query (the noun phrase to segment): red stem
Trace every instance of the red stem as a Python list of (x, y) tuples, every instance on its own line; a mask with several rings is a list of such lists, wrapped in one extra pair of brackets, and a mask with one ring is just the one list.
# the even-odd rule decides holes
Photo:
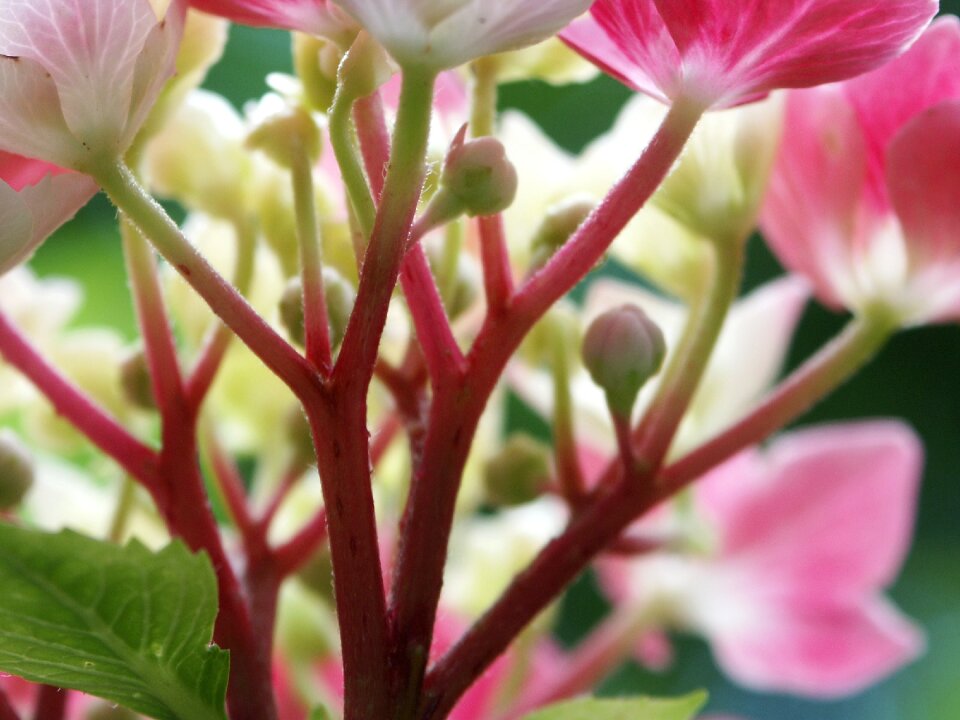
[(509, 645), (517, 634), (561, 593), (587, 566), (592, 559), (609, 544), (640, 514), (661, 499), (650, 493), (647, 478), (631, 478), (631, 482), (622, 482), (610, 493), (599, 499), (572, 520), (566, 532), (547, 546), (527, 569), (517, 576), (498, 601), (474, 625), (457, 644), (436, 663), (427, 676), (419, 717), (425, 720), (435, 720), (446, 716), (460, 696)]
[(27, 339), (12, 325), (4, 314), (0, 312), (0, 355), (34, 384), (41, 393), (51, 402), (58, 413), (79, 429), (102, 451), (112, 458), (129, 474), (135, 478), (155, 496), (157, 491), (158, 456), (156, 452), (138, 440), (90, 398), (55, 369), (32, 347)]
[[(469, 355), (464, 384), (436, 390), (427, 437), (419, 467), (415, 471), (403, 522), (399, 558), (394, 571), (392, 607), (397, 634), (395, 663), (401, 668), (399, 677), (410, 676), (409, 667), (430, 645), (460, 477), (479, 417), (508, 360), (537, 319), (589, 272), (612, 242), (658, 186), (675, 161), (702, 113), (702, 109), (678, 104), (672, 108), (651, 143), (634, 166), (559, 252), (515, 294), (512, 304), (501, 316), (489, 315)], [(621, 526), (611, 533), (607, 524), (618, 515), (596, 517), (601, 527), (583, 523), (582, 517), (590, 517), (588, 509), (571, 527), (572, 543), (566, 566), (557, 574), (563, 581), (522, 584), (512, 600), (540, 609), (583, 569), (591, 557), (620, 534)], [(465, 685), (456, 684), (457, 676), (431, 680), (427, 690), (434, 694), (419, 705), (428, 718), (442, 718), (459, 696), (533, 616), (517, 624), (508, 622), (498, 627), (490, 640), (498, 646), (494, 656), (478, 655), (478, 661), (456, 671), (470, 676)], [(612, 509), (623, 513), (625, 504)], [(452, 691), (444, 690), (449, 679)], [(583, 555), (580, 545), (591, 551)]]
[(347, 720), (369, 720), (388, 717), (390, 698), (387, 689), (387, 648), (389, 635), (371, 482), (365, 398), (356, 399), (355, 393), (342, 391), (327, 402), (308, 407), (322, 484), (334, 573), (337, 614), (340, 629), (345, 683), (345, 711)]
[(155, 398), (161, 413), (183, 395), (183, 380), (175, 343), (160, 285), (156, 260), (152, 249), (129, 221), (123, 219), (123, 237), (127, 269), (133, 291), (135, 308), (144, 344), (144, 351), (151, 378)]
[(514, 292), (514, 283), (507, 246), (502, 215), (479, 217), (478, 221), (485, 288), (488, 310), (491, 315), (501, 315), (511, 303)]
[(455, 339), (435, 281), (422, 246), (417, 244), (408, 251), (402, 267), (401, 281), (432, 384), (436, 386), (447, 378), (461, 374), (465, 368), (464, 357)]
[(205, 441), (215, 482), (221, 493), (234, 522), (248, 546), (257, 534), (254, 521), (249, 510), (243, 482), (238, 470), (231, 458), (227, 455), (212, 431), (207, 431), (205, 435)]
[(354, 122), (369, 184), (375, 201), (379, 202), (383, 190), (390, 150), (390, 138), (385, 119), (383, 103), (378, 91), (357, 101), (354, 106)]

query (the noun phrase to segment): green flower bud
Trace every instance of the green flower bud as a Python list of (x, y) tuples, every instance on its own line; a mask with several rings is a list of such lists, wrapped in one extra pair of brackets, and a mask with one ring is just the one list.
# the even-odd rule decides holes
[(19, 440), (11, 433), (3, 430), (0, 434), (0, 510), (11, 510), (19, 504), (34, 482), (34, 469), (32, 460), (27, 450)]
[(488, 460), (484, 468), (484, 483), (486, 499), (493, 505), (504, 507), (519, 505), (533, 500), (540, 496), (550, 475), (550, 449), (525, 434), (515, 434), (508, 439), (498, 454)]
[(328, 547), (324, 547), (314, 553), (308, 561), (300, 569), (296, 574), (297, 577), (304, 586), (332, 606), (335, 605), (335, 596), (333, 582), (333, 569), (332, 558)]
[(629, 417), (640, 390), (647, 381), (659, 372), (666, 354), (666, 345), (661, 329), (636, 305), (624, 305), (601, 314), (593, 321), (585, 334), (582, 350), (584, 364), (594, 381), (605, 391), (608, 404), (613, 414), (622, 417)]
[(304, 347), (305, 340), (304, 316), (302, 283), (300, 277), (294, 277), (289, 280), (282, 294), (279, 305), (280, 320), (291, 341), (300, 347)]
[(592, 199), (581, 197), (572, 197), (551, 207), (538, 228), (531, 242), (531, 269), (542, 267), (567, 241), (592, 211), (595, 205)]
[(341, 343), (356, 300), (356, 293), (353, 286), (338, 272), (327, 265), (323, 270), (324, 290), (330, 328), (332, 346), (335, 350)]
[[(323, 271), (324, 291), (330, 328), (331, 340), (334, 349), (338, 347), (343, 338), (355, 300), (355, 291), (351, 284), (333, 268), (325, 267)], [(296, 344), (303, 347), (305, 341), (302, 284), (298, 276), (289, 280), (279, 302), (280, 319), (290, 338)]]
[(446, 194), (457, 201), (465, 213), (471, 216), (484, 216), (499, 213), (511, 205), (517, 193), (518, 177), (516, 169), (506, 156), (505, 148), (500, 141), (492, 137), (484, 137), (465, 141), (465, 127), (453, 142), (445, 162), (441, 178), (441, 194)]
[(294, 33), (293, 50), (294, 69), (303, 84), (304, 98), (313, 110), (326, 113), (332, 103), (337, 85), (337, 69), (344, 53), (337, 45), (324, 38), (302, 33)]
[(285, 423), (285, 431), (286, 437), (294, 453), (296, 460), (306, 466), (315, 462), (316, 458), (311, 429), (308, 420), (299, 406), (293, 406), (287, 415)]
[(147, 410), (152, 410), (156, 408), (156, 404), (151, 376), (145, 354), (141, 348), (133, 348), (122, 361), (120, 367), (120, 384), (126, 399), (136, 407)]
[(251, 132), (247, 139), (247, 147), (264, 152), (276, 163), (282, 167), (289, 168), (305, 153), (312, 163), (319, 159), (322, 146), (320, 131), (309, 112), (301, 108), (290, 108), (289, 110), (269, 117)]

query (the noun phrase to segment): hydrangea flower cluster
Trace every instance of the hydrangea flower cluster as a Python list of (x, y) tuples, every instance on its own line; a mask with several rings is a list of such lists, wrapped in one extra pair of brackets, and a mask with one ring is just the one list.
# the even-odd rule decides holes
[[(703, 636), (724, 673), (746, 688), (820, 698), (852, 695), (922, 655), (924, 632), (885, 596), (909, 550), (923, 460), (922, 440), (901, 421), (868, 419), (788, 431), (784, 429), (861, 369), (900, 328), (960, 319), (960, 21), (937, 19), (936, 0), (506, 0), (0, 0), (0, 553), (0, 719), (137, 717), (238, 720), (480, 720), (648, 717), (689, 720), (707, 709), (705, 696), (608, 700), (583, 698), (629, 658), (654, 669), (672, 661), (671, 630)], [(115, 205), (140, 338), (131, 346), (115, 330), (74, 326), (81, 293), (71, 282), (36, 278), (29, 257), (100, 191)], [(524, 115), (497, 112), (498, 85), (524, 78), (565, 84), (603, 71), (636, 91), (612, 129), (575, 157), (558, 148)], [(200, 85), (223, 51), (229, 21), (291, 31), (295, 75), (269, 77), (270, 92), (241, 112)], [(577, 645), (562, 649), (551, 634), (560, 598), (591, 567), (612, 609)], [(784, 378), (783, 361), (809, 299), (851, 313), (846, 330)], [(785, 275), (741, 297), (747, 241), (759, 228)], [(543, 420), (540, 436), (505, 423), (510, 394)], [(187, 219), (177, 223), (157, 199), (179, 204)]]

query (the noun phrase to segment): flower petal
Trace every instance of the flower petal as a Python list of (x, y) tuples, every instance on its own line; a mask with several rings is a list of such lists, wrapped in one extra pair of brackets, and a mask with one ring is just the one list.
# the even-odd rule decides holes
[(74, 215), (97, 191), (97, 185), (88, 178), (42, 162), (0, 153), (0, 275), (27, 259), (40, 244), (55, 230)]
[[(160, 22), (149, 0), (85, 0), (83, 4), (59, 0), (6, 0), (3, 4), (3, 21), (0, 25), (0, 54), (31, 59), (43, 67), (56, 84), (63, 116), (73, 135), (81, 142), (93, 148), (107, 148), (119, 145), (126, 133), (136, 79), (135, 70), (139, 56)], [(151, 67), (153, 75), (164, 75), (173, 68)], [(182, 12), (181, 2), (173, 3)]]
[(25, 57), (12, 57), (0, 55), (0, 150), (40, 158), (60, 166), (72, 167), (81, 156), (82, 148), (72, 138), (61, 111), (57, 89), (53, 80), (37, 62)]
[(591, 44), (591, 34), (577, 27), (566, 39), (612, 74), (646, 93), (651, 80), (656, 86), (656, 95), (676, 100), (681, 94), (717, 108), (752, 101), (777, 88), (809, 87), (855, 76), (883, 64), (908, 46), (938, 11), (937, 0), (889, 0), (880, 6), (866, 0), (663, 0), (597, 0), (590, 12), (612, 42)]
[[(730, 105), (777, 88), (809, 87), (853, 77), (879, 66), (909, 46), (938, 11), (937, 0), (887, 0), (881, 4), (864, 0), (754, 0), (750, 2), (732, 2), (728, 0), (653, 0), (679, 49), (687, 82), (695, 84), (693, 89), (716, 93), (718, 104)], [(601, 5), (617, 0), (600, 0)]]
[(279, 28), (325, 36), (335, 32), (341, 26), (342, 20), (337, 10), (326, 0), (271, 0), (267, 2), (260, 0), (191, 0), (191, 6), (208, 13), (224, 17), (241, 24)]
[(910, 621), (884, 600), (875, 598), (859, 604), (844, 606), (785, 602), (778, 607), (758, 607), (751, 613), (753, 620), (748, 626), (729, 624), (715, 628), (711, 635), (712, 645), (719, 664), (739, 683), (758, 690), (781, 691), (821, 698), (828, 698), (851, 694), (866, 688), (917, 657), (923, 649), (923, 635)]
[(906, 53), (879, 69), (845, 83), (844, 89), (856, 111), (866, 139), (871, 173), (875, 184), (882, 193), (885, 187), (883, 166), (886, 148), (903, 125), (911, 118), (925, 109), (943, 101), (960, 98), (960, 19), (955, 16), (943, 16), (936, 21)]
[(855, 113), (839, 88), (829, 87), (791, 93), (788, 97), (782, 145), (774, 168), (761, 215), (761, 226), (768, 244), (785, 266), (811, 279), (820, 300), (835, 308), (851, 302), (856, 293), (853, 248), (858, 234), (868, 237), (884, 215), (883, 209), (862, 202), (867, 193), (867, 160), (865, 144)]
[(895, 137), (887, 152), (886, 177), (892, 200), (909, 242), (911, 255), (923, 264), (960, 260), (960, 100), (937, 105), (918, 115)]
[[(727, 507), (721, 550), (729, 562), (749, 571), (756, 591), (780, 593), (817, 600), (847, 601), (892, 582), (906, 554), (911, 540), (922, 461), (922, 449), (915, 434), (901, 423), (876, 421), (830, 426), (795, 432), (778, 440), (766, 453), (766, 481), (747, 497), (739, 491), (740, 503)], [(735, 483), (734, 477), (714, 475), (711, 481)]]
[(561, 33), (560, 37), (574, 49), (603, 70), (633, 89), (642, 92), (666, 103), (678, 94), (681, 88), (681, 59), (675, 44), (652, 3), (633, 0), (627, 0), (618, 4), (607, 2), (595, 2), (590, 15), (574, 22)]
[(338, 0), (338, 4), (344, 8), (402, 64), (421, 65), (440, 70), (454, 67), (479, 57), (532, 45), (553, 35), (589, 8), (592, 0), (541, 0), (535, 3), (524, 0), (501, 0), (496, 3), (479, 0)]

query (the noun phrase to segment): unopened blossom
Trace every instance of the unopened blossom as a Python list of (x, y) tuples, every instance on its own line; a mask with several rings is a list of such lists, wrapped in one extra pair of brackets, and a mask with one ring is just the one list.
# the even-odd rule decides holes
[(28, 259), (34, 251), (50, 234), (73, 216), (97, 191), (97, 185), (87, 177), (44, 162), (32, 160), (0, 151), (0, 275)]
[[(769, 283), (737, 301), (732, 308), (704, 377), (673, 445), (672, 453), (680, 453), (703, 441), (743, 415), (766, 393), (777, 378), (809, 292), (804, 282), (793, 276)], [(662, 328), (668, 349), (676, 347), (684, 325), (687, 310), (678, 303), (665, 299), (637, 286), (603, 278), (591, 285), (582, 315), (585, 323), (608, 309), (627, 303), (637, 304)], [(585, 445), (597, 450), (611, 451), (614, 446), (604, 394), (581, 368), (571, 378), (578, 430)], [(510, 372), (511, 386), (533, 407), (548, 417), (552, 411), (549, 403), (551, 379), (546, 372), (516, 362)], [(660, 379), (654, 378), (641, 392), (638, 404), (641, 409), (648, 404), (656, 391)]]
[(764, 234), (776, 254), (790, 268), (809, 277), (823, 303), (862, 312), (878, 306), (892, 312), (903, 325), (960, 319), (960, 59), (960, 22), (954, 16), (938, 20), (906, 54), (881, 69), (841, 85), (793, 93), (788, 99), (784, 144), (774, 172), (762, 219)]
[(82, 4), (63, 0), (1, 0), (0, 11), (0, 149), (86, 172), (101, 163), (117, 159), (129, 148), (163, 86), (172, 73), (184, 19), (185, 1), (173, 0), (161, 15), (150, 0), (88, 0)]
[[(680, 527), (693, 541), (690, 552), (662, 552), (634, 560), (605, 560), (601, 581), (615, 603), (649, 610), (667, 626), (679, 626), (702, 634), (710, 643), (719, 665), (735, 680), (751, 688), (827, 698), (853, 693), (874, 683), (915, 658), (923, 646), (921, 632), (884, 597), (883, 590), (893, 582), (908, 549), (912, 533), (923, 452), (915, 434), (898, 422), (873, 421), (808, 429), (782, 436), (764, 451), (748, 450), (712, 471), (694, 487), (695, 516)], [(677, 515), (666, 512), (642, 522), (668, 533), (677, 533)]]
[(939, 9), (937, 0), (888, 0), (880, 4), (864, 0), (659, 0), (599, 0), (591, 7), (591, 17), (574, 24), (561, 35), (566, 41), (608, 73), (633, 88), (670, 103), (682, 98), (704, 107), (724, 107), (754, 100), (777, 88), (808, 87), (849, 78), (877, 67), (908, 47)]

